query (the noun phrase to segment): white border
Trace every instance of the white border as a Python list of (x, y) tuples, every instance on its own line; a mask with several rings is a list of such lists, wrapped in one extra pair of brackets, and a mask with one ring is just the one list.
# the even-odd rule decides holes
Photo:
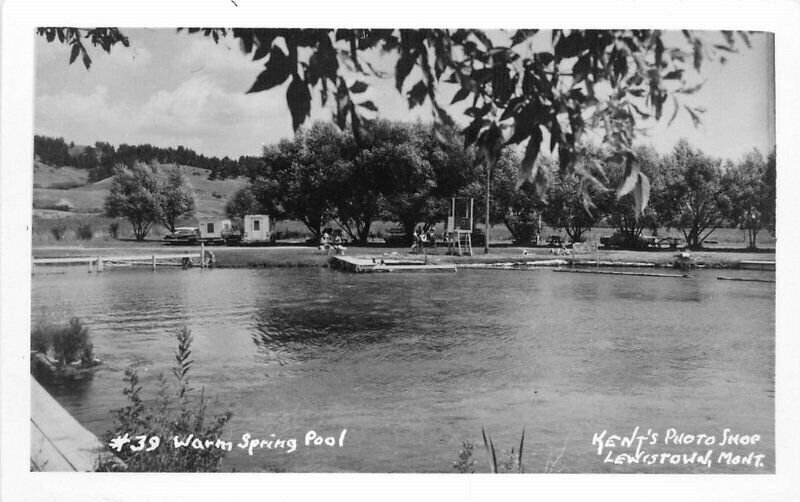
[[(799, 248), (794, 188), (800, 187), (795, 163), (800, 157), (795, 121), (800, 114), (796, 87), (800, 49), (800, 4), (793, 1), (663, 1), (550, 1), (537, 4), (494, 0), (482, 3), (414, 1), (392, 2), (316, 2), (258, 3), (254, 0), (220, 0), (184, 2), (147, 0), (62, 2), (13, 0), (4, 2), (2, 16), (2, 142), (0, 146), (0, 407), (0, 499), (5, 500), (198, 500), (234, 500), (250, 496), (262, 499), (329, 498), (336, 495), (350, 499), (443, 499), (498, 500), (503, 497), (637, 500), (641, 499), (800, 500), (800, 452), (796, 422), (800, 392), (800, 345), (792, 315), (800, 270), (788, 252)], [(141, 27), (214, 26), (486, 27), (639, 27), (760, 30), (776, 32), (776, 71), (778, 170), (778, 250), (776, 374), (776, 475), (537, 475), (515, 476), (466, 475), (234, 474), (219, 475), (93, 474), (29, 473), (29, 397), (27, 351), (27, 332), (30, 320), (30, 286), (33, 106), (33, 47), (35, 26), (67, 26)]]

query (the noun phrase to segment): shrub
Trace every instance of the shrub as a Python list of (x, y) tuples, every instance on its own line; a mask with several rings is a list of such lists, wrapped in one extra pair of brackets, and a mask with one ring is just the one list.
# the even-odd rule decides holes
[(76, 232), (78, 239), (85, 240), (91, 240), (93, 237), (93, 230), (91, 225), (87, 223), (80, 223)]
[(473, 473), (475, 472), (473, 468), (476, 461), (472, 458), (474, 446), (473, 442), (467, 441), (462, 442), (463, 449), (459, 451), (459, 454), (457, 460), (453, 462), (453, 467), (460, 473)]
[(79, 318), (72, 318), (67, 326), (62, 326), (53, 330), (52, 347), (55, 359), (61, 365), (69, 364), (78, 360), (85, 361), (88, 349), (89, 362), (93, 358), (92, 347), (89, 341), (88, 327), (84, 326)]
[[(220, 447), (197, 449), (188, 447), (175, 447), (174, 438), (183, 441), (191, 435), (204, 443), (208, 440), (215, 441), (221, 438), (222, 430), (233, 414), (229, 412), (207, 419), (207, 401), (201, 388), (199, 399), (192, 399), (189, 377), (190, 368), (193, 363), (191, 356), (191, 333), (185, 326), (176, 332), (178, 347), (175, 354), (175, 364), (172, 370), (177, 382), (176, 390), (172, 393), (164, 375), (159, 376), (159, 388), (155, 405), (146, 406), (140, 394), (142, 389), (136, 371), (131, 369), (127, 370), (125, 376), (126, 387), (122, 390), (129, 403), (125, 407), (115, 410), (115, 430), (107, 432), (104, 437), (107, 444), (120, 435), (126, 435), (134, 441), (136, 436), (158, 437), (161, 441), (158, 447), (150, 451), (146, 448), (135, 452), (126, 444), (113, 453), (127, 465), (122, 470), (137, 472), (218, 472), (228, 449)], [(119, 465), (112, 463), (101, 464), (100, 470), (120, 470)]]
[(84, 326), (79, 318), (72, 318), (67, 325), (57, 325), (41, 322), (32, 329), (30, 341), (31, 350), (47, 354), (51, 351), (57, 364), (61, 366), (67, 365), (75, 361), (79, 361), (84, 364), (91, 364), (94, 358), (93, 346), (89, 341), (89, 332), (88, 327)]
[(54, 327), (46, 324), (40, 323), (31, 332), (31, 336), (30, 340), (31, 350), (36, 352), (47, 353), (52, 345), (52, 341), (54, 336)]
[(114, 239), (118, 239), (119, 234), (119, 230), (120, 226), (118, 221), (114, 221), (109, 224), (109, 236)]
[(67, 229), (66, 225), (61, 224), (63, 225), (57, 225), (51, 228), (50, 231), (53, 236), (55, 240), (59, 241), (63, 238), (65, 234)]

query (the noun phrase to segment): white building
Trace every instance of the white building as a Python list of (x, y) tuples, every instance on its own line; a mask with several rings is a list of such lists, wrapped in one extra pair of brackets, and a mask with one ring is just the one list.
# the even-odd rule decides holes
[(257, 242), (267, 242), (271, 241), (272, 234), (271, 230), (270, 217), (267, 215), (246, 215), (243, 220), (244, 229), (244, 233), (242, 238), (242, 242), (254, 243)]

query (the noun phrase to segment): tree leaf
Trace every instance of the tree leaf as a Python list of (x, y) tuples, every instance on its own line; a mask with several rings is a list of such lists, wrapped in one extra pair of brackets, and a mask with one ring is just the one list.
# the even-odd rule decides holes
[(356, 94), (365, 92), (368, 88), (368, 84), (364, 82), (360, 81), (356, 81), (353, 85), (351, 85), (349, 89), (351, 93), (356, 93)]
[[(516, 186), (517, 190), (526, 181), (530, 181), (535, 182), (537, 173), (540, 165), (536, 162), (538, 158), (541, 146), (542, 138), (541, 128), (537, 127), (531, 131), (531, 135), (526, 146), (526, 150), (518, 171)], [(537, 194), (539, 194), (540, 187), (536, 185)]]
[(450, 104), (454, 104), (464, 99), (470, 94), (470, 90), (466, 87), (463, 87), (458, 90)]
[(536, 34), (539, 31), (536, 29), (518, 29), (513, 36), (511, 40), (512, 43), (512, 47), (519, 44), (523, 42), (527, 39)]
[(90, 69), (91, 63), (91, 59), (86, 50), (82, 45), (81, 47), (82, 57), (82, 61), (84, 65), (87, 70)]
[(625, 177), (623, 183), (617, 190), (616, 197), (618, 199), (632, 191), (637, 186), (639, 179), (640, 167), (638, 161), (633, 153), (627, 152), (625, 155)]
[(419, 105), (422, 105), (425, 100), (428, 91), (427, 87), (424, 82), (421, 80), (416, 83), (408, 93), (408, 99), (410, 108), (413, 108)]
[(77, 43), (72, 46), (72, 48), (69, 63), (70, 64), (72, 64), (77, 58), (80, 53), (80, 47)]
[(592, 200), (591, 195), (589, 191), (589, 187), (591, 186), (592, 182), (589, 177), (583, 177), (580, 181), (579, 186), (582, 199), (582, 203), (585, 211), (587, 212), (589, 216), (593, 216), (593, 210), (595, 210), (596, 206)]
[(633, 190), (635, 204), (635, 208), (637, 216), (642, 215), (649, 201), (651, 185), (647, 176), (640, 172), (638, 174), (638, 181)]
[(293, 129), (296, 131), (304, 121), (310, 115), (311, 97), (307, 84), (295, 74), (287, 90), (287, 102), (289, 106), (292, 117)]
[(403, 84), (406, 78), (413, 68), (416, 63), (417, 57), (417, 53), (413, 51), (411, 52), (403, 52), (396, 65), (395, 70), (395, 83), (398, 91), (402, 91)]
[(271, 50), (269, 59), (265, 65), (265, 70), (260, 73), (252, 86), (246, 93), (253, 93), (268, 90), (285, 82), (296, 70), (293, 66), (293, 62), (291, 58), (285, 54), (281, 48), (273, 46)]

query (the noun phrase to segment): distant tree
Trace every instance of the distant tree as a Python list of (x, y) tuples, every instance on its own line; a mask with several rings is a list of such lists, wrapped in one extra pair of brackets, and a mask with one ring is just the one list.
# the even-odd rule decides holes
[(40, 136), (36, 135), (34, 138), (34, 154), (38, 156), (42, 162), (58, 167), (70, 165), (74, 165), (73, 160), (69, 153), (69, 147), (63, 138), (53, 138), (45, 136)]
[(747, 153), (737, 164), (730, 163), (723, 178), (723, 184), (730, 201), (730, 211), (729, 216), (730, 220), (748, 233), (748, 248), (756, 249), (756, 239), (759, 232), (765, 228), (774, 228), (775, 210), (775, 157), (773, 153), (766, 160), (758, 150)]
[(160, 190), (160, 197), (161, 219), (164, 225), (170, 232), (174, 232), (177, 221), (181, 218), (192, 216), (195, 211), (195, 197), (192, 189), (185, 180), (179, 167), (173, 166), (164, 172), (159, 174), (162, 178)]
[(474, 157), (470, 151), (464, 149), (458, 141), (439, 141), (442, 136), (456, 138), (459, 134), (453, 129), (437, 129), (421, 123), (407, 124), (397, 122), (392, 124), (392, 131), (378, 147), (369, 150), (373, 162), (383, 166), (383, 174), (379, 182), (381, 216), (385, 219), (400, 223), (409, 237), (419, 223), (426, 230), (447, 218), (451, 198), (468, 185), (473, 174)]
[[(539, 217), (544, 207), (534, 185), (526, 180), (517, 190), (517, 173), (520, 157), (518, 152), (510, 148), (504, 150), (492, 172), (490, 187), (490, 224), (505, 224), (511, 235), (513, 242), (522, 245), (534, 245), (535, 237), (540, 232)], [(489, 167), (483, 162), (472, 176), (472, 182), (458, 195), (474, 198), (474, 217), (476, 222), (485, 221), (485, 170)]]
[(73, 156), (73, 162), (75, 166), (81, 169), (85, 169), (90, 171), (96, 168), (98, 164), (97, 151), (91, 146), (87, 146), (77, 157)]
[[(550, 180), (547, 186), (546, 203), (542, 211), (542, 219), (551, 227), (563, 230), (572, 242), (581, 242), (584, 233), (591, 229), (601, 219), (602, 212), (596, 207), (587, 205), (585, 197), (580, 188), (582, 179), (574, 174), (559, 169), (551, 163), (545, 161), (540, 169), (548, 169)], [(595, 188), (590, 188), (589, 196), (595, 196), (600, 192)]]
[(335, 210), (333, 192), (332, 174), (343, 157), (344, 134), (331, 123), (317, 122), (308, 129), (300, 129), (292, 140), (283, 140), (279, 144), (266, 147), (264, 152), (265, 170), (263, 176), (270, 181), (257, 183), (257, 199), (267, 208), (272, 208), (274, 217), (284, 216), (302, 221), (317, 240), (322, 236), (322, 227), (333, 218)]
[(261, 211), (252, 186), (249, 184), (240, 188), (230, 197), (226, 203), (225, 210), (227, 216), (231, 219), (243, 220), (246, 215), (251, 214), (259, 214)]
[(115, 168), (114, 178), (104, 204), (105, 214), (110, 217), (121, 217), (126, 219), (131, 223), (135, 238), (142, 241), (148, 234), (153, 224), (162, 218), (161, 197), (161, 188), (162, 180), (155, 165), (136, 163), (130, 167), (120, 165)]
[(681, 140), (665, 160), (662, 172), (664, 176), (664, 194), (658, 210), (666, 227), (681, 229), (690, 249), (700, 249), (707, 237), (723, 224), (730, 208), (730, 201), (722, 183), (723, 173), (720, 160), (712, 158), (691, 147), (686, 140)]
[(117, 165), (116, 160), (116, 150), (113, 145), (105, 142), (95, 142), (95, 149), (97, 157), (97, 166), (89, 172), (89, 181), (96, 182), (107, 178), (114, 175), (114, 167)]

